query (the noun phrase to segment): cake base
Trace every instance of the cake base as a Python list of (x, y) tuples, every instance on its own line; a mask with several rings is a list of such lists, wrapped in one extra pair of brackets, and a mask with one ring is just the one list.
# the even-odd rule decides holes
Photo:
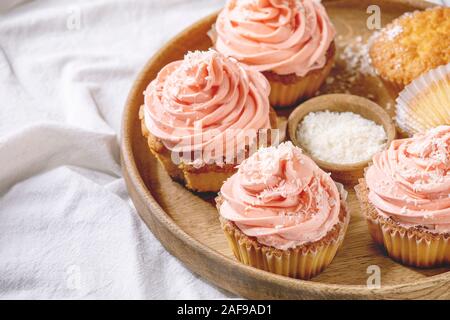
[[(229, 245), (238, 261), (247, 265), (266, 271), (285, 276), (304, 280), (308, 280), (316, 276), (324, 270), (332, 261), (343, 241), (350, 219), (350, 214), (344, 202), (341, 202), (339, 221), (323, 238), (317, 241), (308, 243), (286, 250), (282, 250), (259, 243), (255, 237), (250, 237), (244, 234), (233, 222), (220, 217), (221, 226)], [(216, 199), (218, 211), (223, 201), (219, 195)]]
[(271, 92), (269, 97), (270, 103), (273, 107), (291, 107), (302, 101), (315, 95), (315, 94), (329, 75), (334, 64), (334, 58), (336, 50), (334, 41), (332, 42), (326, 54), (326, 64), (321, 69), (317, 69), (309, 72), (304, 76), (300, 77), (294, 74), (280, 75), (270, 71), (263, 73), (269, 81), (271, 88)]
[(393, 259), (405, 265), (422, 268), (431, 268), (446, 265), (450, 265), (450, 234), (446, 233), (432, 233), (420, 227), (405, 228), (390, 218), (383, 217), (379, 214), (374, 206), (369, 202), (368, 197), (369, 191), (364, 179), (360, 179), (360, 183), (355, 188), (357, 197), (359, 199), (362, 212), (365, 216), (367, 221), (369, 232), (376, 243), (384, 247), (389, 256)]

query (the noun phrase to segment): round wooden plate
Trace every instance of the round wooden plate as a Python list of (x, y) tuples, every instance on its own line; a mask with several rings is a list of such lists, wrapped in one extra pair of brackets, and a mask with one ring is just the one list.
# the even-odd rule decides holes
[[(214, 194), (196, 194), (187, 190), (181, 185), (172, 181), (149, 152), (145, 140), (141, 135), (138, 110), (143, 101), (143, 91), (161, 68), (170, 61), (181, 59), (187, 50), (206, 49), (212, 44), (206, 34), (215, 19), (214, 14), (193, 25), (173, 39), (148, 62), (133, 85), (124, 111), (121, 154), (123, 172), (130, 195), (138, 212), (150, 229), (170, 253), (177, 257), (191, 270), (219, 287), (247, 298), (283, 298), (288, 299), (313, 298), (450, 298), (450, 269), (421, 270), (405, 267), (389, 259), (382, 250), (373, 243), (369, 236), (352, 187), (348, 187), (352, 220), (343, 246), (329, 267), (321, 274), (310, 281), (303, 281), (276, 275), (240, 264), (234, 259), (220, 228), (217, 212), (213, 202)], [(381, 9), (381, 16), (383, 25), (404, 12), (431, 6), (422, 1), (410, 0), (381, 1), (377, 0), (348, 0), (330, 1), (324, 0), (324, 4), (338, 31), (338, 60), (332, 74), (340, 74), (345, 66), (339, 55), (346, 43), (359, 35), (366, 37), (370, 33), (366, 26), (366, 20), (369, 15), (366, 11), (369, 5), (378, 5)], [(383, 107), (395, 104), (377, 78), (365, 77), (349, 89), (351, 93), (366, 96), (372, 94), (376, 102)], [(366, 285), (370, 274), (371, 266), (379, 266), (381, 278), (381, 288), (371, 288)], [(327, 85), (323, 91), (336, 92), (335, 88)], [(288, 115), (291, 110), (282, 110), (283, 115)]]

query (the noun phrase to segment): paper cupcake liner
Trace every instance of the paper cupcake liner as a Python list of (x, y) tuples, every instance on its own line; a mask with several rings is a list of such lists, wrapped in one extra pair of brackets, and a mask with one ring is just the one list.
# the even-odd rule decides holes
[(314, 96), (317, 91), (324, 82), (331, 71), (334, 63), (334, 57), (335, 53), (334, 44), (332, 44), (327, 62), (323, 68), (311, 71), (303, 77), (297, 77), (292, 80), (292, 75), (283, 76), (281, 75), (276, 75), (276, 77), (271, 76), (266, 73), (264, 73), (270, 84), (271, 88), (271, 92), (269, 98), (271, 105), (276, 108), (289, 107), (293, 106), (301, 101)]
[(402, 91), (396, 101), (396, 122), (400, 129), (410, 135), (427, 131), (428, 129), (442, 125), (450, 124), (450, 63), (429, 71), (413, 81)]
[(343, 205), (340, 210), (344, 210), (344, 215), (343, 219), (337, 226), (339, 231), (332, 234), (328, 234), (322, 239), (311, 244), (302, 245), (292, 249), (285, 250), (281, 250), (258, 243), (254, 238), (251, 238), (242, 233), (233, 223), (225, 219), (220, 218), (223, 231), (236, 259), (242, 263), (250, 266), (276, 274), (299, 279), (308, 280), (322, 272), (332, 261), (336, 253), (343, 241), (346, 230), (349, 223), (350, 215)]
[(360, 184), (355, 187), (356, 193), (360, 203), (361, 209), (367, 221), (369, 232), (376, 243), (384, 247), (388, 255), (393, 259), (405, 265), (422, 268), (430, 268), (450, 264), (450, 234), (436, 234), (423, 231), (416, 228), (409, 228), (399, 225), (393, 221), (378, 214), (374, 206), (369, 203), (368, 198), (368, 190), (364, 179), (360, 179)]

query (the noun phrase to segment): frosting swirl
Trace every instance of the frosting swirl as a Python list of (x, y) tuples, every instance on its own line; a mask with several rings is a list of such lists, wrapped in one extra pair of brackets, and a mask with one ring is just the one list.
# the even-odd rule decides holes
[[(270, 88), (268, 82), (261, 73), (247, 69), (246, 66), (224, 56), (215, 51), (211, 50), (203, 52), (199, 51), (188, 53), (183, 60), (172, 62), (163, 68), (149, 85), (144, 93), (145, 97), (145, 122), (148, 129), (153, 135), (161, 140), (167, 149), (172, 150), (172, 160), (174, 153), (182, 153), (199, 166), (213, 162), (220, 165), (225, 159), (234, 160), (235, 150), (248, 145), (248, 131), (254, 131), (270, 128), (270, 107), (268, 99)], [(189, 163), (183, 155), (182, 162)]]
[(450, 232), (450, 126), (439, 126), (422, 135), (417, 135), (412, 138), (393, 141), (388, 149), (375, 155), (373, 159), (373, 164), (366, 173), (366, 182), (369, 188), (369, 200), (380, 214), (390, 217), (399, 223), (409, 226), (421, 226), (436, 232)]
[(272, 71), (278, 74), (283, 75), (294, 73), (299, 76), (305, 76), (309, 71), (322, 68), (326, 62), (326, 53), (336, 33), (323, 6), (315, 0), (229, 0), (219, 15), (211, 36), (217, 50), (227, 56), (231, 56), (244, 63), (248, 64), (252, 69), (260, 71)]
[(222, 187), (220, 192), (223, 200), (219, 210), (222, 217), (234, 223), (247, 236), (256, 237), (260, 243), (284, 250), (309, 242), (313, 242), (322, 238), (339, 222), (340, 198), (338, 188), (329, 175), (324, 172), (309, 158), (303, 154), (300, 148), (295, 147), (289, 142), (284, 142), (277, 147), (261, 148), (239, 166), (238, 172), (227, 180)]

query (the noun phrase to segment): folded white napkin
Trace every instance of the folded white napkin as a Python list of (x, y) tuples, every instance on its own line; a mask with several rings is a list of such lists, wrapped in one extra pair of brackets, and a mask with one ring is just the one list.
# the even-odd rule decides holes
[(131, 299), (180, 298), (221, 298), (229, 295), (212, 286), (190, 272), (176, 259), (166, 252), (141, 221), (128, 197), (120, 171), (118, 136), (124, 103), (130, 87), (139, 70), (160, 46), (185, 27), (222, 6), (224, 1), (207, 0), (199, 1), (154, 0), (40, 1), (1, 0), (0, 5), (0, 298), (127, 298)]

